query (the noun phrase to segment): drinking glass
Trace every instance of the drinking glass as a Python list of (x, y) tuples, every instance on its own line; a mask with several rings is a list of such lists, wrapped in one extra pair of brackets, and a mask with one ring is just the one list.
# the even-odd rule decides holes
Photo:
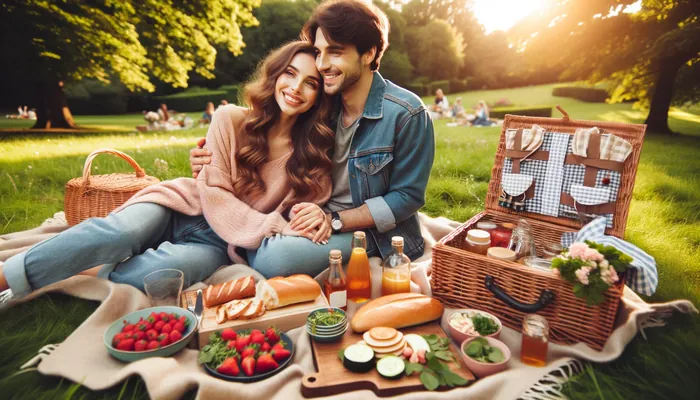
[(183, 287), (184, 279), (184, 275), (181, 270), (171, 269), (165, 269), (149, 273), (144, 279), (144, 287), (147, 295), (152, 306), (178, 306), (180, 295)]

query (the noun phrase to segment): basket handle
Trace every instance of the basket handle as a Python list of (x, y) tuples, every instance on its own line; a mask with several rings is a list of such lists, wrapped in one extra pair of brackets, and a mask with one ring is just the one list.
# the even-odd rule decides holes
[(94, 159), (97, 155), (105, 153), (114, 155), (119, 157), (123, 159), (129, 163), (135, 171), (136, 177), (141, 178), (145, 176), (145, 172), (138, 164), (135, 160), (125, 153), (117, 150), (106, 148), (98, 149), (90, 153), (87, 158), (84, 165), (83, 174), (84, 181), (86, 185), (89, 180), (91, 173), (91, 169), (92, 163)]
[(502, 301), (511, 308), (524, 313), (534, 313), (538, 312), (547, 306), (550, 302), (554, 300), (554, 294), (551, 290), (547, 289), (542, 290), (538, 300), (534, 303), (530, 304), (522, 303), (516, 300), (508, 294), (496, 284), (495, 280), (492, 276), (488, 275), (485, 278), (485, 287), (493, 293), (496, 298)]

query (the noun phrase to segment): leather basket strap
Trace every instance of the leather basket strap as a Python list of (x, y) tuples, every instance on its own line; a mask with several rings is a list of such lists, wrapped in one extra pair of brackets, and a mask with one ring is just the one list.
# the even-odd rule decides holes
[[(600, 159), (600, 149), (601, 135), (598, 133), (591, 133), (588, 148), (587, 154), (589, 159)], [(585, 186), (591, 187), (595, 187), (597, 175), (599, 168), (591, 165), (585, 165), (585, 172), (583, 184)]]
[(616, 202), (610, 202), (597, 205), (584, 205), (576, 202), (574, 198), (569, 194), (565, 192), (561, 192), (561, 204), (574, 208), (580, 213), (589, 214), (594, 214), (598, 215), (603, 214), (614, 214), (615, 212)]

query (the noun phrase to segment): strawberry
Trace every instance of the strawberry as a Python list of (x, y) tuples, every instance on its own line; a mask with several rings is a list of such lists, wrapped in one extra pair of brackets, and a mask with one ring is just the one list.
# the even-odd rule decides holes
[(166, 323), (166, 322), (162, 320), (158, 320), (153, 326), (153, 330), (154, 329), (159, 332), (160, 332), (162, 328)]
[(243, 359), (241, 363), (241, 367), (246, 375), (248, 376), (252, 376), (254, 374), (255, 370), (256, 360), (252, 357), (248, 357)]
[(148, 343), (146, 340), (138, 340), (140, 341), (136, 341), (134, 345), (134, 351), (140, 352), (138, 351), (144, 351), (147, 349)]
[(182, 339), (182, 335), (181, 332), (174, 330), (170, 332), (169, 338), (171, 343), (175, 343)]
[(275, 328), (273, 327), (269, 327), (265, 333), (265, 336), (268, 342), (272, 345), (273, 345), (280, 341), (280, 336), (279, 331)]
[(130, 324), (126, 321), (124, 321), (124, 326), (122, 330), (122, 332), (130, 332), (134, 330), (136, 326), (134, 325), (136, 324)]
[(269, 352), (273, 349), (272, 348), (269, 343), (266, 342), (261, 346), (260, 351), (263, 352)]
[(145, 332), (140, 330), (134, 330), (132, 334), (132, 338), (136, 340), (135, 341), (143, 340), (147, 338), (147, 336)]
[(261, 333), (254, 333), (256, 334), (251, 334), (251, 343), (256, 344), (260, 346), (264, 343), (265, 343), (265, 336)]
[(227, 342), (227, 349), (230, 349), (235, 348), (236, 341), (234, 340), (232, 340)]
[(173, 331), (177, 331), (181, 333), (184, 333), (185, 331), (185, 325), (182, 323), (178, 321), (179, 322), (174, 323), (173, 327)]
[(271, 354), (274, 359), (278, 362), (280, 362), (290, 357), (291, 353), (291, 352), (283, 348), (281, 349), (273, 350)]
[(244, 348), (250, 344), (251, 339), (249, 335), (242, 334), (237, 336), (235, 347), (238, 352), (241, 353)]
[(144, 321), (139, 321), (136, 325), (136, 329), (134, 330), (138, 330), (144, 332), (145, 332), (152, 328), (153, 325), (147, 321), (143, 320)]
[(125, 339), (121, 341), (117, 344), (117, 349), (123, 351), (133, 351), (134, 349), (134, 343), (135, 343), (134, 339), (129, 338), (131, 339)]
[(261, 331), (257, 329), (253, 329), (249, 334), (252, 336), (255, 335), (262, 334), (262, 331)]
[(227, 329), (222, 330), (221, 335), (222, 340), (227, 341), (234, 341), (237, 339), (237, 335), (235, 331), (234, 330), (230, 328), (225, 328)]
[(163, 312), (162, 311), (159, 315), (160, 319), (166, 323), (169, 321), (169, 315), (167, 313)]
[(157, 330), (153, 329), (151, 329), (146, 332), (146, 336), (150, 342), (150, 340), (155, 340), (159, 334)]
[(285, 347), (286, 343), (284, 341), (280, 341), (273, 345), (272, 348), (273, 351), (283, 349), (281, 350), (285, 349)]
[(217, 369), (217, 373), (218, 372), (222, 374), (231, 376), (235, 376), (239, 375), (240, 371), (237, 359), (233, 357), (227, 357), (223, 362)]
[(153, 340), (149, 342), (147, 346), (147, 349), (150, 350), (158, 349), (160, 346), (158, 342), (159, 341)]
[(251, 356), (255, 357), (258, 351), (259, 346), (256, 344), (251, 344), (247, 346), (246, 346), (241, 353), (241, 357), (244, 359), (249, 356)]
[(121, 332), (114, 335), (112, 342), (113, 347), (115, 347), (119, 344), (118, 343), (127, 338), (128, 333), (126, 333)]
[(163, 325), (160, 331), (162, 333), (169, 334), (172, 330), (172, 325), (169, 323), (165, 323), (167, 324)]
[(275, 369), (279, 366), (277, 362), (272, 356), (271, 354), (267, 353), (263, 353), (258, 357), (257, 362), (255, 369), (255, 373), (263, 373), (271, 371)]
[(187, 326), (188, 322), (188, 321), (185, 315), (179, 317), (178, 322), (182, 323), (183, 325)]
[(154, 324), (160, 320), (160, 317), (158, 313), (152, 312), (147, 319), (148, 322), (152, 324)]
[(170, 344), (169, 338), (169, 334), (161, 333), (156, 339), (161, 347), (164, 347)]

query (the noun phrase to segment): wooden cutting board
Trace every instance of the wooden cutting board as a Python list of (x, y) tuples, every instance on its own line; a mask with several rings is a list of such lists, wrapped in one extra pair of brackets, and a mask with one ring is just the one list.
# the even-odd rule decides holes
[[(228, 328), (233, 328), (234, 330), (247, 329), (265, 329), (272, 325), (285, 332), (291, 329), (305, 325), (308, 314), (313, 310), (324, 307), (329, 307), (326, 298), (321, 294), (313, 301), (296, 304), (273, 310), (266, 310), (265, 314), (255, 319), (227, 321), (221, 324), (216, 323), (216, 306), (210, 308), (204, 307), (200, 329), (198, 335), (198, 343), (200, 348), (209, 343), (209, 338), (212, 333)], [(190, 291), (181, 293), (180, 306), (187, 309), (189, 304), (194, 305), (196, 300), (196, 291)]]
[[(347, 332), (340, 341), (333, 343), (317, 343), (310, 338), (313, 350), (315, 367), (318, 372), (304, 376), (302, 382), (302, 394), (306, 397), (313, 397), (328, 396), (352, 391), (369, 389), (379, 396), (391, 396), (409, 392), (426, 390), (419, 378), (418, 374), (402, 377), (396, 380), (391, 380), (381, 377), (375, 368), (366, 373), (353, 373), (344, 367), (338, 355), (339, 350), (362, 340), (362, 335), (353, 332), (349, 327)], [(435, 334), (447, 337), (437, 321), (413, 327), (398, 329), (405, 334)], [(475, 380), (474, 376), (464, 364), (454, 344), (450, 341), (450, 349), (455, 356), (456, 361), (448, 364), (454, 372), (471, 382)], [(447, 387), (440, 390), (448, 390), (451, 388)]]

